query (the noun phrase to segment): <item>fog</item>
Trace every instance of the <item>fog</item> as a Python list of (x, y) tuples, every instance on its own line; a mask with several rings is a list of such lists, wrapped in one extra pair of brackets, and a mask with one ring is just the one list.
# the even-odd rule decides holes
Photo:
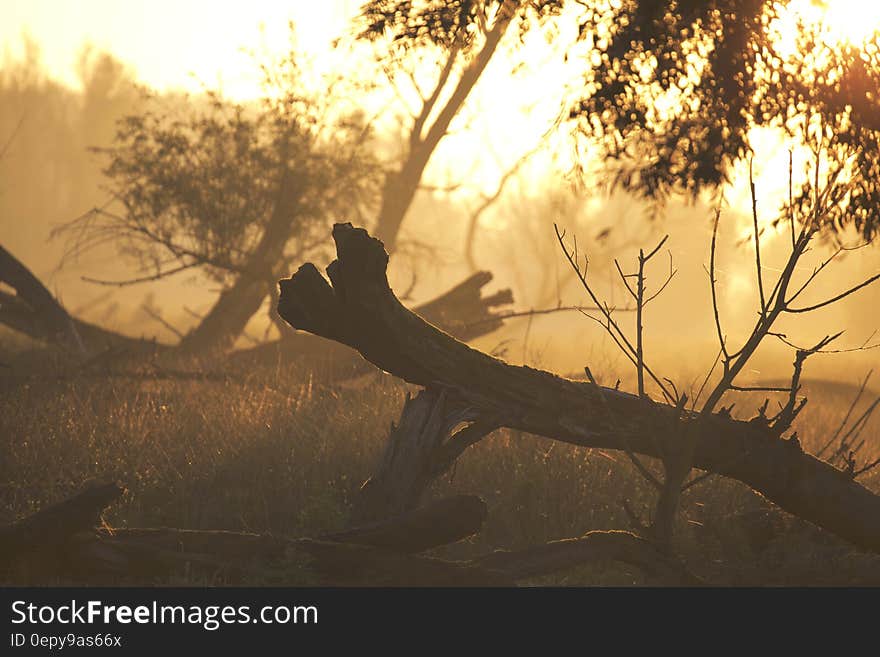
[[(68, 245), (52, 231), (108, 200), (101, 159), (88, 148), (111, 145), (117, 119), (138, 109), (137, 71), (109, 54), (84, 45), (72, 67), (77, 73), (76, 85), (60, 81), (46, 70), (39, 43), (24, 41), (23, 56), (6, 52), (0, 75), (0, 241), (43, 280), (73, 314), (104, 326), (173, 343), (175, 335), (142, 312), (144, 303), (159, 311), (168, 322), (184, 332), (217, 295), (216, 285), (188, 272), (164, 281), (123, 288), (98, 286), (82, 278), (122, 279), (136, 275), (135, 263), (127, 260), (109, 243), (77, 259), (64, 258)], [(521, 165), (480, 219), (472, 251), (474, 265), (494, 273), (494, 287), (512, 287), (517, 311), (590, 303), (567, 263), (554, 234), (554, 223), (578, 240), (580, 252), (590, 257), (589, 275), (601, 297), (621, 309), (629, 304), (613, 264), (616, 257), (625, 271), (632, 271), (639, 248), (652, 249), (666, 233), (670, 237), (649, 271), (648, 288), (663, 282), (671, 262), (676, 274), (666, 289), (646, 310), (646, 357), (651, 365), (686, 389), (699, 383), (718, 351), (707, 270), (716, 199), (672, 200), (659, 210), (626, 194), (608, 191), (601, 168), (593, 167), (583, 184), (575, 184), (567, 171), (573, 149), (560, 132)], [(392, 259), (391, 278), (396, 290), (412, 288), (411, 303), (430, 299), (473, 271), (464, 252), (468, 225), (476, 208), (496, 189), (504, 172), (534, 146), (548, 118), (548, 106), (525, 102), (514, 111), (515, 86), (498, 98), (500, 83), (511, 63), (505, 60), (487, 73), (488, 79), (468, 107), (468, 115), (445, 140), (428, 170), (429, 189), (421, 190), (404, 223), (400, 252)], [(578, 376), (586, 365), (606, 382), (631, 376), (626, 363), (597, 323), (575, 311), (508, 320), (505, 328), (478, 341), (478, 347), (502, 352), (506, 358)], [(725, 193), (718, 247), (719, 311), (731, 344), (738, 345), (756, 319), (758, 306), (747, 173), (742, 169)], [(875, 310), (880, 299), (876, 285), (815, 314), (786, 317), (779, 330), (798, 345), (809, 346), (826, 334), (846, 330), (836, 347), (844, 349), (862, 346), (879, 324)], [(770, 283), (787, 258), (786, 228), (770, 226), (785, 195), (785, 144), (766, 139), (756, 161), (765, 276)], [(807, 303), (832, 295), (877, 272), (876, 246), (848, 253), (820, 276)], [(853, 383), (877, 363), (877, 350), (818, 356), (810, 361), (806, 375)], [(791, 348), (769, 341), (740, 383), (783, 379), (790, 374)], [(273, 334), (264, 311), (247, 327), (250, 340)], [(805, 258), (803, 277), (830, 251), (819, 246)], [(389, 119), (380, 140), (393, 155), (395, 119)], [(499, 133), (498, 108), (491, 103), (499, 102), (505, 115), (517, 115)], [(618, 311), (620, 324), (634, 329), (632, 314)], [(563, 75), (551, 84), (567, 84)]]

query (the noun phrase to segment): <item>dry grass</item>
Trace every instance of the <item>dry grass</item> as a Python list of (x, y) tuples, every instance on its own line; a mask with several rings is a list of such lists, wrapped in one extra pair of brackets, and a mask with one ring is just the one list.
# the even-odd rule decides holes
[[(246, 382), (161, 381), (115, 378), (0, 380), (0, 523), (7, 522), (77, 491), (85, 480), (114, 478), (126, 484), (130, 493), (105, 516), (113, 526), (172, 526), (186, 528), (217, 528), (305, 536), (340, 528), (346, 523), (354, 494), (369, 473), (392, 420), (398, 415), (407, 387), (386, 375), (370, 375), (361, 387), (327, 386), (275, 370), (253, 374)], [(652, 492), (621, 454), (571, 446), (502, 429), (466, 453), (451, 478), (438, 483), (435, 493), (464, 492), (480, 494), (491, 510), (482, 534), (441, 551), (449, 557), (466, 557), (499, 548), (514, 548), (598, 529), (631, 528), (623, 501), (645, 514), (653, 501)], [(844, 543), (778, 511), (741, 484), (715, 477), (690, 490), (685, 497), (677, 536), (680, 552), (694, 571), (719, 584), (880, 584), (880, 558), (858, 552)], [(852, 391), (817, 384), (799, 425), (807, 450), (832, 431), (845, 411)], [(614, 564), (597, 564), (533, 583), (579, 585), (648, 583), (637, 570)], [(875, 424), (868, 427), (869, 454), (878, 450)], [(880, 489), (876, 474), (865, 483)]]

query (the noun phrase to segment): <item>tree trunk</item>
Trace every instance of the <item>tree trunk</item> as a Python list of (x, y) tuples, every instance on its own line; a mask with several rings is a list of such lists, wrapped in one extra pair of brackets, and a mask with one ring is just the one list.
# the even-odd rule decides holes
[(279, 196), (267, 225), (244, 270), (229, 289), (223, 291), (214, 305), (195, 328), (182, 339), (179, 347), (183, 353), (202, 354), (229, 349), (244, 330), (248, 322), (259, 309), (269, 292), (269, 283), (275, 270), (281, 263), (296, 215), (295, 208), (302, 184), (293, 182), (289, 173), (285, 172), (280, 183)]
[(417, 191), (430, 158), (487, 66), (512, 21), (513, 11), (503, 6), (498, 12), (492, 29), (487, 33), (485, 42), (468, 66), (464, 70), (451, 93), (428, 128), (426, 134), (422, 134), (427, 121), (433, 113), (435, 103), (446, 86), (459, 51), (455, 46), (447, 54), (447, 62), (429, 99), (424, 102), (420, 115), (415, 120), (409, 138), (409, 152), (400, 169), (390, 174), (386, 180), (376, 227), (376, 235), (384, 244), (389, 253), (395, 250), (403, 221)]
[(310, 264), (303, 265), (292, 277), (280, 282), (279, 314), (292, 326), (349, 345), (379, 367), (407, 381), (455, 395), (489, 420), (504, 426), (582, 446), (624, 450), (659, 458), (676, 450), (686, 429), (695, 431), (694, 467), (742, 481), (786, 510), (864, 548), (880, 552), (880, 499), (840, 470), (803, 452), (796, 439), (782, 440), (759, 418), (743, 422), (721, 413), (699, 420), (692, 414), (618, 390), (572, 381), (530, 367), (514, 366), (473, 349), (425, 322), (398, 302), (388, 284), (386, 274), (388, 256), (379, 241), (349, 224), (337, 224), (333, 231), (338, 257), (327, 269), (330, 283)]
[(648, 542), (626, 532), (591, 532), (577, 539), (561, 540), (516, 551), (499, 551), (467, 561), (453, 561), (423, 556), (420, 552), (463, 539), (479, 531), (487, 515), (484, 501), (470, 495), (446, 498), (388, 520), (313, 539), (215, 530), (193, 530), (166, 528), (107, 528), (101, 521), (102, 510), (125, 492), (116, 483), (93, 485), (69, 499), (50, 506), (9, 526), (0, 527), (0, 583), (43, 584), (60, 580), (87, 583), (155, 584), (156, 578), (194, 576), (230, 584), (267, 580), (301, 584), (303, 579), (331, 585), (404, 586), (513, 586), (518, 579), (549, 574), (588, 562), (616, 560), (634, 565), (664, 582), (674, 584), (701, 583), (675, 560), (663, 554)]
[(7, 294), (0, 298), (0, 312), (15, 314), (17, 309), (19, 313), (24, 308), (16, 308), (15, 303), (19, 302), (30, 311), (42, 330), (49, 338), (64, 344), (82, 355), (85, 351), (85, 346), (70, 316), (57, 300), (27, 268), (8, 251), (0, 245), (0, 281), (8, 285), (16, 291), (16, 300)]
[[(468, 341), (495, 331), (503, 325), (503, 317), (498, 314), (497, 308), (514, 303), (510, 289), (503, 289), (490, 295), (483, 296), (483, 288), (494, 279), (490, 272), (482, 271), (474, 274), (433, 300), (414, 308), (413, 311), (434, 325), (461, 340)], [(325, 380), (340, 380), (364, 374), (374, 369), (373, 365), (361, 358), (357, 352), (339, 343), (301, 332), (283, 336), (280, 340), (232, 353), (228, 360), (233, 367), (249, 369), (261, 365), (274, 365), (278, 363), (302, 363)]]
[(356, 522), (375, 520), (398, 515), (416, 508), (431, 482), (454, 464), (455, 458), (443, 458), (452, 445), (468, 440), (467, 435), (473, 435), (472, 440), (477, 440), (493, 429), (493, 425), (474, 424), (464, 430), (467, 434), (453, 433), (459, 425), (475, 420), (471, 409), (449, 400), (444, 391), (423, 390), (414, 398), (407, 397), (398, 425), (392, 424), (389, 438), (374, 475), (364, 483), (354, 504), (353, 517)]
[(33, 339), (53, 343), (79, 358), (94, 356), (109, 349), (131, 353), (152, 352), (166, 347), (151, 340), (133, 338), (110, 331), (70, 316), (60, 303), (28, 268), (0, 245), (0, 281), (16, 291), (15, 295), (0, 291), (0, 323), (26, 335)]
[(383, 189), (380, 208), (376, 225), (376, 234), (378, 239), (382, 240), (389, 252), (396, 250), (399, 232), (407, 212), (413, 201), (425, 169), (428, 160), (423, 157), (416, 158), (412, 151), (407, 157), (399, 170), (391, 172), (387, 175)]
[(265, 280), (255, 279), (243, 272), (235, 281), (231, 287), (223, 291), (208, 313), (200, 320), (199, 324), (182, 339), (179, 346), (182, 353), (195, 355), (227, 350), (241, 334), (253, 315), (257, 313), (264, 301), (268, 292), (268, 286)]

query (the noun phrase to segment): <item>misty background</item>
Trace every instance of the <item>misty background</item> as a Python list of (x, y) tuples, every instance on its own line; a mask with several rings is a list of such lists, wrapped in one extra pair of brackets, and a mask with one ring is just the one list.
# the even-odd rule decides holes
[[(145, 88), (170, 103), (204, 103), (204, 89), (216, 89), (229, 98), (250, 103), (259, 97), (259, 56), (291, 48), (289, 20), (296, 30), (293, 45), (316, 76), (327, 71), (375, 78), (377, 91), (356, 101), (379, 116), (375, 147), (382, 158), (392, 162), (401, 150), (400, 117), (411, 99), (397, 93), (356, 53), (331, 47), (360, 5), (358, 1), (229, 4), (152, 2), (149, 6), (105, 1), (20, 3), (2, 0), (0, 30), (0, 241), (46, 283), (73, 315), (133, 335), (173, 342), (175, 335), (143, 311), (144, 304), (159, 311), (164, 319), (184, 333), (219, 294), (218, 284), (187, 272), (166, 280), (123, 288), (95, 285), (82, 277), (116, 280), (137, 275), (137, 268), (109, 243), (76, 259), (65, 258), (67, 244), (52, 231), (108, 201), (101, 156), (89, 150), (111, 145), (118, 119), (139, 109)], [(647, 284), (660, 284), (667, 276), (670, 256), (677, 275), (646, 313), (646, 360), (685, 390), (700, 383), (717, 352), (707, 272), (712, 219), (718, 199), (674, 200), (658, 209), (620, 192), (609, 194), (600, 162), (573, 141), (564, 125), (551, 130), (566, 91), (578, 83), (577, 70), (562, 59), (573, 35), (559, 34), (551, 41), (538, 34), (523, 49), (496, 55), (429, 164), (422, 188), (408, 213), (390, 272), (396, 291), (410, 290), (409, 305), (433, 298), (477, 268), (494, 272), (494, 287), (512, 287), (517, 311), (589, 303), (556, 242), (553, 223), (578, 237), (579, 249), (590, 256), (590, 276), (609, 304), (627, 305), (613, 262), (630, 272), (639, 248), (651, 249), (667, 232), (669, 254), (653, 260)], [(585, 364), (606, 384), (630, 375), (625, 361), (597, 324), (575, 311), (508, 320), (504, 329), (476, 341), (475, 347), (502, 354), (510, 362), (538, 365), (564, 374), (580, 375)], [(732, 344), (749, 331), (757, 313), (747, 168), (743, 167), (724, 194), (718, 267), (721, 315)], [(780, 329), (794, 342), (808, 346), (827, 334), (847, 329), (838, 348), (860, 347), (878, 326), (879, 289), (874, 286), (804, 320), (795, 317)], [(764, 239), (764, 265), (769, 272), (786, 261), (786, 241), (774, 235), (773, 221), (786, 193), (788, 145), (773, 133), (758, 141), (754, 168)], [(846, 254), (841, 265), (823, 273), (811, 292), (819, 299), (877, 272), (878, 250), (872, 247)], [(818, 356), (809, 362), (805, 375), (855, 383), (877, 363), (877, 350)], [(785, 379), (790, 373), (791, 348), (769, 341), (740, 384)], [(274, 335), (266, 311), (253, 317), (241, 345)], [(465, 246), (472, 215), (494, 195), (498, 197), (481, 212), (470, 255)], [(589, 173), (577, 179), (569, 173), (576, 156)], [(805, 257), (805, 273), (824, 256), (819, 249)], [(631, 326), (631, 317), (620, 313), (619, 322)]]

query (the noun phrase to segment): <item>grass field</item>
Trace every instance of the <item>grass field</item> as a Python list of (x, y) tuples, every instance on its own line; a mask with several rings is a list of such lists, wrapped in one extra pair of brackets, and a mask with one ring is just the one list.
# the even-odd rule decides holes
[[(89, 479), (117, 479), (129, 493), (104, 516), (115, 527), (159, 526), (268, 532), (294, 537), (315, 535), (345, 526), (357, 489), (369, 475), (391, 424), (399, 413), (408, 386), (378, 372), (362, 378), (356, 386), (323, 385), (307, 373), (269, 367), (242, 380), (212, 381), (163, 380), (101, 376), (0, 378), (0, 525), (74, 493)], [(582, 448), (500, 429), (463, 455), (451, 476), (436, 484), (433, 495), (461, 492), (479, 494), (488, 504), (490, 514), (481, 534), (437, 552), (451, 558), (471, 557), (499, 548), (517, 548), (549, 540), (580, 535), (592, 529), (632, 529), (623, 501), (644, 515), (652, 508), (654, 493), (621, 453)], [(739, 483), (714, 476), (685, 494), (675, 546), (692, 571), (717, 584), (802, 585), (880, 585), (880, 557), (865, 553), (782, 512)], [(797, 424), (805, 450), (812, 451), (837, 427), (856, 389), (846, 385), (814, 382), (806, 387), (811, 400)], [(651, 584), (637, 569), (614, 563), (600, 563), (529, 583), (563, 585), (616, 585)], [(862, 435), (868, 439), (861, 458), (874, 457), (880, 449), (875, 422)], [(876, 470), (862, 479), (867, 486), (880, 491), (880, 478)], [(758, 405), (741, 399), (743, 409)]]

